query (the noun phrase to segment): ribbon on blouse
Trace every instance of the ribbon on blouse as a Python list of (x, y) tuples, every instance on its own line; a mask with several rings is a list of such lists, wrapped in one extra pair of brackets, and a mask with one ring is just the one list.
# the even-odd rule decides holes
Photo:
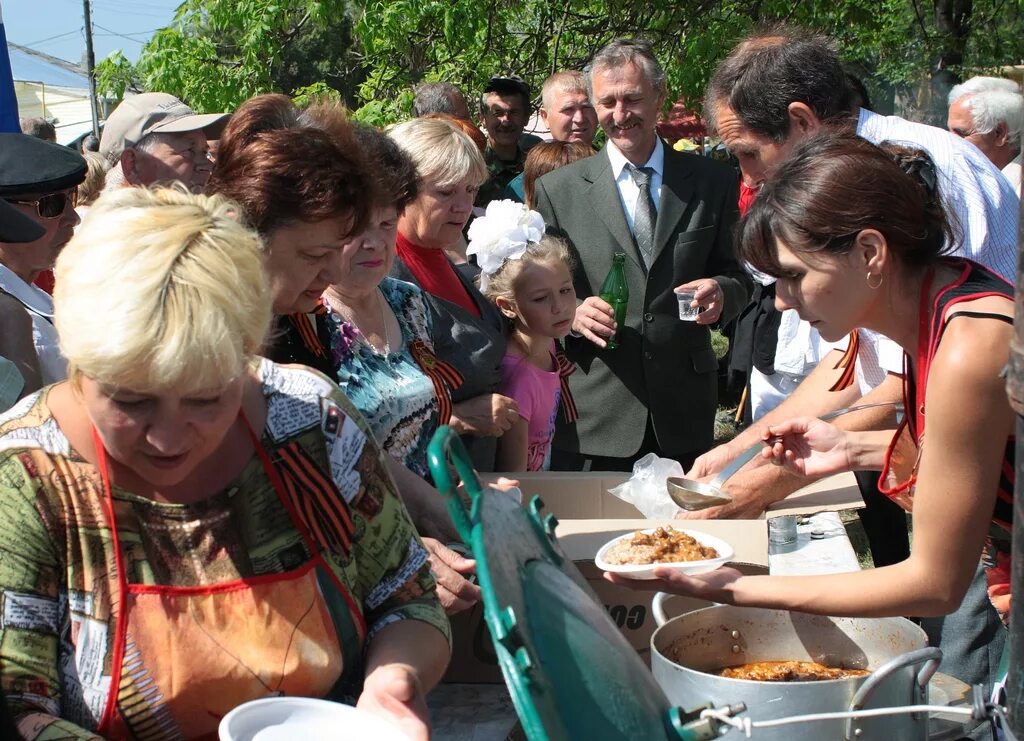
[(286, 316), (289, 321), (296, 330), (305, 348), (316, 357), (326, 357), (326, 351), (317, 335), (316, 326), (316, 317), (323, 316), (328, 313), (328, 309), (321, 298), (312, 313), (314, 319), (311, 324), (308, 313), (294, 313)]
[(567, 423), (575, 422), (578, 418), (578, 410), (569, 386), (568, 377), (576, 371), (576, 365), (570, 361), (562, 350), (556, 350), (555, 356), (558, 372), (560, 379), (561, 399), (561, 403), (564, 421)]
[(843, 390), (850, 387), (854, 383), (855, 377), (856, 360), (860, 343), (859, 334), (855, 328), (850, 334), (848, 348), (833, 369), (843, 369), (842, 373), (838, 379), (829, 390), (831, 392)]
[(439, 359), (429, 347), (420, 338), (410, 342), (410, 351), (413, 358), (424, 374), (430, 377), (439, 406), (439, 424), (449, 424), (453, 408), (451, 397), (451, 393), (462, 385), (464, 380), (462, 375), (450, 364)]

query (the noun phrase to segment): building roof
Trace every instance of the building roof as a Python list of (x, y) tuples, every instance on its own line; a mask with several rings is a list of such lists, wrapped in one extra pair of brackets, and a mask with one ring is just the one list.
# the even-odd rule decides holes
[(37, 82), (47, 85), (88, 90), (89, 86), (88, 77), (84, 68), (76, 64), (12, 42), (7, 42), (14, 81)]

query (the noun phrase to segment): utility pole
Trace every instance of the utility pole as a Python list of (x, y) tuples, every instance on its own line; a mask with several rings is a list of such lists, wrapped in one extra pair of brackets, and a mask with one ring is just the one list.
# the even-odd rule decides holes
[(93, 44), (91, 13), (91, 0), (83, 0), (85, 37), (86, 43), (86, 67), (89, 80), (90, 102), (92, 121), (92, 132), (94, 136), (99, 137), (99, 112), (95, 76), (95, 60)]

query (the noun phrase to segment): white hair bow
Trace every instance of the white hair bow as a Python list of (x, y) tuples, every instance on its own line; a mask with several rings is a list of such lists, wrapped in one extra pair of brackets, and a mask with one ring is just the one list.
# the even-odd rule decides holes
[(486, 290), (489, 277), (499, 270), (506, 260), (522, 258), (530, 243), (537, 243), (544, 237), (545, 227), (543, 218), (538, 212), (530, 210), (523, 204), (510, 200), (499, 200), (488, 203), (484, 215), (475, 219), (470, 226), (468, 233), (469, 243), (466, 255), (476, 255), (478, 265), (482, 271), (481, 290)]

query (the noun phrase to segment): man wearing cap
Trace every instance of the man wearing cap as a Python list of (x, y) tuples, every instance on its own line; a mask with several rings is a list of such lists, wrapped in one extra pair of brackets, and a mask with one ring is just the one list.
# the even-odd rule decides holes
[(180, 182), (194, 192), (201, 192), (212, 173), (212, 163), (208, 156), (207, 138), (216, 139), (230, 114), (198, 114), (173, 95), (153, 92), (136, 95), (123, 100), (105, 122), (99, 150), (110, 162), (106, 188), (149, 186), (159, 183)]
[[(26, 314), (31, 319), (33, 348), (44, 385), (66, 378), (66, 364), (59, 350), (57, 333), (52, 323), (53, 306), (51, 297), (32, 284), (41, 272), (52, 267), (60, 251), (72, 236), (79, 219), (74, 209), (75, 187), (84, 180), (87, 169), (83, 156), (70, 149), (22, 134), (0, 133), (0, 198), (42, 229), (33, 231), (17, 230), (12, 234), (5, 226), (4, 236), (0, 236), (0, 295), (4, 299), (0, 306), (6, 322), (18, 323)], [(21, 367), (31, 368), (33, 358), (8, 357)]]
[[(0, 292), (0, 412), (5, 411), (22, 396), (38, 389), (41, 385), (38, 363), (33, 344), (31, 320), (19, 302), (8, 294)], [(4, 200), (0, 198), (0, 243), (12, 244), (33, 242), (45, 235), (45, 229), (38, 223)]]
[(490, 175), (489, 179), (479, 190), (475, 205), (484, 209), (490, 201), (501, 197), (509, 183), (523, 171), (527, 151), (542, 140), (538, 137), (522, 133), (530, 115), (531, 105), (530, 89), (526, 82), (517, 77), (493, 77), (486, 85), (480, 99), (481, 118), (488, 140), (485, 157)]

